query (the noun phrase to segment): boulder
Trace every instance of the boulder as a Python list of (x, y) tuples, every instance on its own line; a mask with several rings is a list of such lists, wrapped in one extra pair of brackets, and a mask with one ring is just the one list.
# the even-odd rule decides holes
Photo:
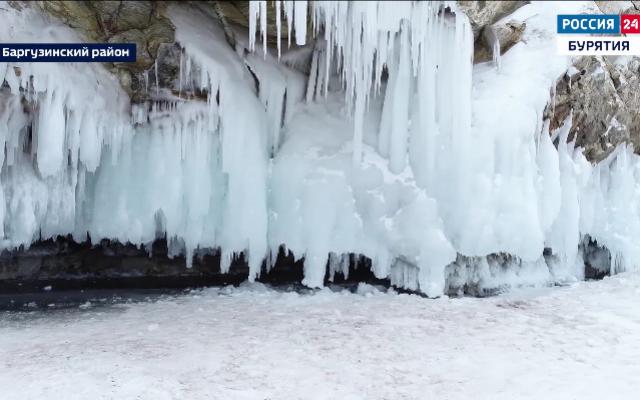
[(504, 22), (499, 22), (490, 26), (483, 28), (481, 36), (476, 41), (474, 47), (474, 63), (485, 62), (491, 60), (493, 56), (493, 47), (496, 39), (500, 46), (500, 53), (503, 54), (520, 41), (526, 28), (526, 23), (515, 20), (511, 20)]

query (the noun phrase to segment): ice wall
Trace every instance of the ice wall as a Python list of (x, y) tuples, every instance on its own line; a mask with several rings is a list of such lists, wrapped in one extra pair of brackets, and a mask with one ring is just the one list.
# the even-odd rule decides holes
[[(251, 2), (250, 32), (231, 49), (214, 20), (181, 4), (168, 8), (182, 51), (178, 87), (208, 94), (206, 102), (169, 97), (151, 103), (131, 105), (113, 77), (98, 64), (0, 64), (4, 84), (0, 93), (0, 140), (3, 145), (0, 196), (2, 249), (14, 249), (42, 239), (71, 233), (76, 240), (108, 238), (144, 246), (166, 234), (172, 255), (185, 254), (188, 266), (199, 249), (221, 248), (225, 270), (234, 253), (246, 252), (253, 280), (282, 245), (304, 260), (305, 285), (322, 287), (326, 274), (345, 273), (348, 253), (370, 256), (376, 277), (389, 277), (394, 284), (435, 296), (464, 285), (486, 288), (523, 284), (543, 284), (582, 278), (581, 238), (586, 234), (613, 253), (612, 272), (635, 269), (640, 258), (639, 158), (624, 146), (599, 165), (590, 165), (568, 139), (570, 119), (557, 132), (550, 132), (541, 117), (555, 79), (569, 67), (568, 58), (555, 56), (554, 14), (583, 12), (584, 3), (535, 3), (518, 10), (529, 26), (524, 40), (501, 58), (499, 71), (491, 64), (472, 66), (472, 36), (468, 21), (453, 2), (325, 2), (275, 1), (279, 33), (286, 20), (291, 43), (281, 43), (272, 54), (266, 46), (266, 1)], [(30, 10), (0, 9), (0, 36), (5, 42), (79, 42), (73, 31)], [(310, 75), (306, 76), (277, 60), (302, 43), (312, 48)]]
[[(468, 166), (464, 161), (470, 134), (472, 49), (473, 38), (469, 22), (462, 13), (454, 14), (455, 2), (329, 2), (317, 1), (312, 4), (312, 17), (316, 40), (306, 98), (308, 103), (325, 97), (327, 103), (340, 103), (353, 118), (352, 123), (326, 130), (333, 112), (320, 108), (306, 113), (287, 127), (287, 132), (296, 132), (274, 160), (272, 207), (277, 218), (273, 223), (272, 246), (284, 243), (297, 254), (305, 254), (305, 283), (311, 286), (322, 285), (327, 253), (362, 253), (372, 257), (376, 275), (387, 277), (397, 256), (406, 256), (418, 269), (414, 285), (429, 294), (440, 294), (444, 287), (444, 267), (455, 259), (456, 253), (444, 233), (436, 196), (446, 197), (453, 208), (461, 203)], [(266, 41), (266, 6), (256, 1), (252, 7), (249, 38), (250, 48), (259, 27), (261, 37)], [(343, 141), (345, 132), (352, 132), (352, 140), (342, 145), (348, 149), (316, 160), (307, 153), (317, 146)], [(297, 19), (307, 13), (295, 13), (298, 8), (307, 8), (307, 4), (284, 1), (285, 18), (289, 25), (306, 26)], [(312, 180), (303, 176), (293, 179), (279, 178), (300, 165), (321, 177)], [(327, 94), (332, 79), (342, 85), (342, 95)], [(299, 154), (308, 147), (304, 160), (288, 153)], [(448, 158), (434, 156), (436, 151), (450, 154)], [(318, 143), (313, 143), (307, 135), (319, 136)], [(351, 158), (352, 167), (344, 163), (344, 155)], [(296, 29), (296, 40), (307, 32)], [(365, 142), (365, 129), (371, 141)], [(390, 77), (383, 83), (383, 74)], [(299, 230), (291, 229), (300, 223)], [(284, 220), (281, 230), (278, 222)], [(449, 181), (457, 184), (440, 184)]]
[[(93, 174), (104, 162), (118, 162), (118, 153), (132, 132), (128, 115), (129, 99), (121, 90), (117, 81), (100, 66), (87, 64), (19, 63), (0, 65), (0, 75), (4, 81), (0, 93), (0, 135), (2, 170), (1, 179), (2, 183), (0, 216), (2, 220), (2, 248), (12, 248), (29, 244), (37, 238), (77, 232), (76, 216), (84, 200), (85, 176)], [(2, 9), (0, 36), (4, 42), (76, 42), (81, 41), (73, 32), (49, 21), (27, 8), (21, 13), (6, 5)], [(103, 147), (115, 149), (113, 159), (104, 160), (102, 153)]]
[[(191, 44), (185, 49), (183, 81), (184, 88), (200, 88), (210, 94), (207, 102), (185, 102), (178, 98), (132, 106), (114, 78), (100, 65), (84, 64), (22, 63), (4, 65), (0, 130), (7, 155), (2, 168), (4, 248), (27, 246), (34, 240), (72, 233), (77, 240), (110, 238), (145, 245), (166, 233), (172, 253), (186, 253), (189, 265), (195, 248), (220, 246), (223, 250), (223, 271), (234, 253), (245, 251), (249, 261), (252, 279), (258, 274), (267, 250), (267, 133), (265, 129), (267, 114), (252, 87), (253, 81), (243, 62), (224, 40), (223, 33), (196, 11), (185, 15), (177, 8), (173, 16), (181, 28), (176, 39)], [(48, 20), (29, 7), (19, 12), (9, 7), (2, 10), (2, 37), (4, 41), (51, 42), (81, 42), (70, 29)], [(238, 118), (238, 110), (243, 110), (251, 118)]]

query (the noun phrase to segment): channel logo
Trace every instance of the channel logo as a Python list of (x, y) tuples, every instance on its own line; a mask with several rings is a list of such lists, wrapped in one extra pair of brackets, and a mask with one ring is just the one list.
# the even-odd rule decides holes
[(620, 19), (618, 15), (558, 15), (558, 25), (557, 34), (620, 34)]
[(628, 14), (621, 15), (557, 15), (557, 33), (558, 53), (564, 55), (640, 55), (640, 35), (633, 36), (640, 33), (640, 15)]

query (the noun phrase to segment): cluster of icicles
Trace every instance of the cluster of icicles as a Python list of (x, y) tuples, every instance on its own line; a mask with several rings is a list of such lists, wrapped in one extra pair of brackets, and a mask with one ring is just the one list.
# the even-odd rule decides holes
[[(278, 56), (281, 52), (282, 9), (287, 22), (289, 46), (292, 38), (291, 27), (295, 27), (296, 45), (307, 44), (307, 12), (310, 7), (317, 51), (313, 57), (308, 87), (326, 95), (332, 66), (338, 68), (344, 88), (347, 107), (354, 115), (354, 141), (353, 156), (354, 164), (358, 165), (362, 157), (363, 121), (371, 97), (381, 93), (383, 71), (388, 70), (391, 80), (387, 85), (385, 103), (388, 107), (384, 112), (378, 149), (381, 154), (390, 158), (392, 172), (399, 172), (404, 168), (408, 151), (410, 121), (418, 120), (418, 125), (412, 129), (416, 132), (429, 132), (433, 135), (454, 133), (461, 138), (467, 135), (470, 128), (470, 101), (473, 39), (470, 25), (464, 13), (454, 13), (456, 6), (454, 1), (413, 2), (409, 1), (388, 2), (382, 1), (359, 2), (321, 1), (311, 2), (311, 7), (304, 1), (277, 0), (275, 4)], [(253, 50), (259, 21), (260, 33), (265, 55), (267, 51), (267, 1), (250, 1), (249, 28), (249, 47)], [(410, 104), (417, 104), (413, 110)]]
[[(249, 55), (242, 60), (207, 17), (186, 7), (170, 6), (169, 15), (176, 28), (176, 40), (185, 48), (180, 64), (180, 89), (197, 87), (210, 94), (207, 103), (175, 101), (171, 107), (134, 106), (128, 118), (128, 103), (116, 80), (98, 65), (4, 65), (3, 76), (10, 90), (2, 95), (1, 132), (8, 150), (2, 171), (3, 248), (27, 246), (34, 241), (71, 233), (78, 242), (90, 237), (94, 242), (104, 238), (145, 245), (166, 234), (172, 254), (185, 253), (189, 266), (197, 249), (222, 248), (224, 272), (235, 253), (244, 252), (250, 267), (249, 280), (259, 276), (264, 258), (268, 265), (280, 245), (271, 233), (280, 207), (269, 196), (269, 158), (282, 146), (281, 130), (290, 122), (299, 102), (305, 98), (305, 78), (266, 59), (266, 1), (251, 1), (249, 48), (253, 47), (258, 21), (262, 32), (264, 57)], [(422, 144), (428, 151), (434, 151), (438, 135), (451, 138), (450, 148), (453, 152), (469, 132), (472, 34), (465, 16), (451, 14), (454, 2), (335, 2), (275, 1), (278, 35), (286, 18), (290, 43), (295, 28), (295, 45), (307, 44), (307, 16), (311, 14), (315, 40), (311, 73), (306, 86), (306, 100), (327, 96), (330, 80), (337, 75), (344, 88), (347, 114), (354, 115), (352, 158), (356, 166), (362, 161), (364, 120), (374, 98), (385, 97), (376, 149), (388, 161), (391, 172), (400, 173), (411, 164), (419, 184), (427, 187), (441, 171), (421, 152), (409, 151), (409, 141)], [(28, 7), (21, 11), (9, 8), (1, 13), (6, 23), (1, 33), (7, 40), (35, 41), (33, 25), (41, 25), (48, 41), (80, 41), (73, 31)], [(291, 246), (297, 255), (317, 260), (305, 269), (309, 286), (322, 286), (326, 261), (331, 251), (365, 253), (376, 246), (331, 249), (325, 238), (317, 236), (314, 242), (328, 244)], [(387, 276), (396, 254), (383, 246), (384, 254), (375, 258), (377, 275)], [(243, 63), (248, 64), (261, 82), (258, 94)], [(452, 248), (446, 247), (447, 256), (435, 262), (443, 265), (451, 260)], [(250, 118), (238, 118), (237, 111), (242, 109)], [(24, 108), (21, 102), (24, 94), (30, 106)]]
[[(3, 64), (0, 73), (6, 84), (0, 95), (0, 135), (4, 148), (0, 190), (1, 248), (12, 249), (40, 240), (71, 233), (76, 241), (110, 239), (146, 246), (166, 235), (171, 255), (185, 254), (188, 267), (198, 254), (218, 248), (222, 250), (222, 271), (226, 272), (234, 255), (243, 252), (249, 265), (249, 280), (259, 276), (264, 260), (268, 269), (282, 244), (304, 260), (304, 283), (314, 288), (323, 285), (326, 271), (348, 273), (348, 253), (369, 256), (375, 276), (390, 277), (394, 284), (438, 296), (447, 290), (447, 281), (481, 283), (501, 274), (517, 284), (528, 270), (536, 282), (552, 279), (541, 253), (548, 244), (571, 269), (576, 261), (580, 233), (588, 234), (615, 251), (615, 270), (624, 270), (640, 253), (632, 238), (640, 236), (639, 215), (621, 212), (623, 204), (637, 204), (633, 167), (638, 162), (628, 149), (620, 149), (618, 159), (593, 168), (564, 144), (555, 149), (547, 130), (505, 127), (473, 135), (471, 128), (472, 33), (467, 17), (457, 11), (455, 2), (333, 2), (275, 1), (277, 36), (287, 22), (289, 43), (313, 47), (308, 77), (277, 61), (290, 56), (278, 39), (277, 55), (271, 55), (266, 47), (268, 2), (251, 2), (249, 40), (231, 49), (222, 30), (207, 14), (186, 5), (172, 4), (167, 11), (183, 49), (178, 80), (180, 92), (197, 89), (209, 95), (206, 102), (169, 98), (155, 103), (131, 106), (116, 79), (98, 64)], [(79, 42), (75, 32), (27, 7), (20, 11), (10, 8), (0, 10), (0, 35), (8, 42)], [(482, 261), (487, 254), (503, 252), (515, 255), (512, 269)], [(264, 51), (246, 54), (243, 47), (253, 48), (259, 27)], [(479, 257), (467, 265), (456, 254)], [(604, 190), (619, 181), (625, 183), (619, 191)], [(156, 78), (156, 96), (163, 95)], [(309, 14), (313, 34), (308, 36)]]

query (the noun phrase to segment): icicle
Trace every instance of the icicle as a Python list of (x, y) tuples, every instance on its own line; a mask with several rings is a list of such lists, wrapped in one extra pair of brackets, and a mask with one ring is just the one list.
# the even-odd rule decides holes
[(257, 31), (257, 19), (260, 9), (259, 2), (255, 0), (251, 0), (249, 3), (249, 50), (254, 52), (255, 46), (255, 38)]
[(500, 71), (501, 67), (501, 46), (499, 38), (497, 34), (495, 26), (490, 26), (488, 30), (487, 36), (492, 48), (492, 57), (493, 63), (496, 69), (496, 70)]
[(62, 168), (65, 152), (63, 148), (65, 139), (65, 118), (63, 108), (63, 96), (57, 91), (49, 90), (44, 101), (40, 104), (40, 109), (37, 133), (37, 159), (38, 169), (42, 175), (46, 177), (55, 175)]
[(313, 99), (316, 88), (318, 76), (318, 50), (313, 50), (312, 57), (311, 68), (307, 85), (307, 89), (305, 98), (307, 103), (310, 103)]
[[(434, 73), (431, 67), (423, 68), (420, 63), (430, 63), (429, 59), (423, 55), (431, 43), (439, 43), (438, 36), (451, 30), (457, 42), (467, 43), (466, 33), (468, 22), (462, 13), (455, 19), (453, 30), (441, 15), (445, 3), (415, 3), (405, 1), (393, 3), (373, 2), (347, 3), (343, 2), (313, 2), (313, 25), (316, 33), (319, 24), (324, 23), (325, 29), (326, 53), (318, 54), (318, 47), (314, 51), (306, 97), (307, 103), (313, 99), (321, 86), (325, 96), (328, 88), (329, 70), (334, 49), (338, 51), (338, 67), (342, 75), (348, 109), (354, 114), (354, 162), (357, 166), (361, 157), (364, 116), (372, 89), (376, 92), (380, 86), (382, 71), (390, 54), (400, 58), (396, 71), (401, 79), (391, 76), (392, 85), (386, 85), (391, 94), (386, 94), (385, 114), (392, 116), (391, 120), (383, 115), (379, 145), (380, 151), (385, 155), (390, 150), (392, 170), (398, 172), (404, 168), (407, 152), (409, 109), (412, 75), (417, 75), (422, 71), (432, 77)], [(292, 24), (294, 25), (297, 45), (306, 44), (307, 1), (284, 1), (284, 11), (288, 24), (290, 41)], [(455, 126), (462, 130), (455, 135), (461, 138), (468, 129), (469, 118), (464, 118), (460, 121), (448, 114), (443, 119), (442, 129), (449, 133)], [(250, 9), (250, 37), (255, 33), (255, 16), (259, 14), (262, 22), (265, 17), (266, 11), (261, 2), (252, 2)], [(464, 95), (454, 93), (443, 98), (448, 105)], [(280, 3), (276, 1), (277, 26), (280, 33)], [(469, 48), (467, 44), (461, 60), (466, 66)], [(442, 57), (436, 44), (431, 51), (435, 57)], [(436, 107), (437, 102), (430, 102), (423, 110), (430, 114), (429, 107)], [(434, 79), (417, 78), (422, 81), (435, 86)], [(446, 83), (451, 73), (443, 70), (443, 78)], [(434, 129), (433, 122), (428, 122), (428, 128)], [(440, 97), (449, 92), (440, 90)], [(466, 90), (466, 84), (457, 86)], [(393, 43), (397, 40), (401, 41), (398, 46)], [(319, 63), (325, 67), (319, 70)]]
[(183, 75), (182, 77), (183, 67), (183, 54), (181, 50), (179, 60), (179, 85), (178, 98), (181, 98), (182, 87), (182, 83)]
[(294, 16), (294, 1), (292, 0), (283, 0), (285, 8), (285, 13), (287, 21), (287, 26), (288, 32), (287, 37), (288, 43), (288, 47), (292, 46), (291, 45), (291, 41), (292, 31)]
[(266, 55), (267, 49), (267, 5), (266, 0), (251, 0), (249, 3), (249, 50), (253, 51), (255, 48), (255, 38), (257, 31), (257, 19), (259, 17), (261, 38), (263, 43), (263, 54)]
[(259, 13), (260, 17), (261, 33), (263, 45), (263, 55), (266, 56), (267, 48), (267, 4), (266, 0), (259, 0)]
[(398, 67), (396, 71), (397, 75), (394, 87), (389, 89), (393, 90), (391, 118), (391, 134), (389, 150), (390, 170), (395, 173), (400, 173), (404, 168), (407, 154), (409, 119), (409, 99), (411, 80), (409, 38), (408, 26), (404, 23), (400, 35), (400, 51)]
[(307, 22), (307, 9), (308, 9), (306, 0), (297, 0), (293, 2), (294, 4), (294, 16), (295, 30), (296, 44), (301, 46), (306, 44)]
[(365, 109), (365, 98), (360, 94), (356, 99), (355, 109), (354, 114), (354, 122), (353, 157), (352, 157), (354, 166), (358, 167), (362, 159), (362, 151), (363, 129), (363, 124)]
[(326, 68), (327, 64), (327, 60), (326, 50), (322, 49), (319, 56), (318, 63), (318, 76), (315, 97), (316, 98), (321, 94), (325, 97), (327, 93), (328, 83), (329, 76), (328, 75), (328, 68)]
[(324, 75), (323, 73), (324, 78), (323, 95), (326, 100), (328, 93), (329, 84), (331, 77), (330, 67), (331, 63), (331, 52), (332, 50), (330, 48), (326, 47), (326, 42), (325, 45), (325, 49), (324, 58), (325, 62), (324, 69)]
[(158, 69), (158, 65), (157, 58), (154, 64), (155, 75), (156, 91), (156, 96), (159, 96), (159, 80)]
[(501, 67), (501, 54), (500, 43), (498, 38), (497, 37), (495, 43), (494, 41), (492, 52), (493, 50), (493, 62), (497, 70), (500, 71)]
[(277, 45), (278, 59), (280, 59), (281, 53), (281, 0), (275, 0), (276, 23), (277, 39)]

